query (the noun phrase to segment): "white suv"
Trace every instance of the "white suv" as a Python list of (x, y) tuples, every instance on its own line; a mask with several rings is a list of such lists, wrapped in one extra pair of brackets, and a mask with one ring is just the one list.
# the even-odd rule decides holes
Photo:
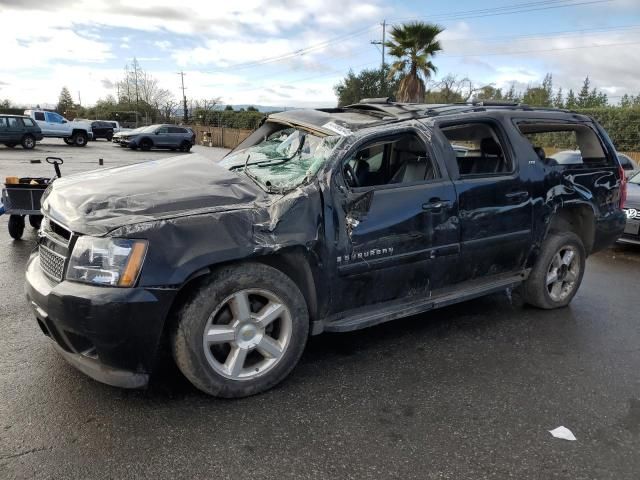
[(63, 138), (66, 144), (83, 147), (86, 146), (87, 142), (93, 138), (93, 135), (90, 122), (82, 121), (76, 121), (70, 122), (57, 113), (48, 111), (36, 110), (25, 110), (24, 115), (31, 117), (40, 127), (45, 138)]

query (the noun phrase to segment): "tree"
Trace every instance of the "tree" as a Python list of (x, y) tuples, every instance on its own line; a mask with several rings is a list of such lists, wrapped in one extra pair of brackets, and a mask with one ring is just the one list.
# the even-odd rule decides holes
[(224, 110), (227, 111), (232, 111), (234, 110), (232, 105), (226, 105)]
[(505, 100), (501, 88), (496, 88), (492, 85), (487, 85), (480, 88), (474, 96), (474, 101), (486, 101), (490, 100), (499, 101)]
[(454, 74), (448, 74), (442, 78), (439, 82), (436, 82), (432, 85), (433, 89), (429, 89), (425, 94), (425, 103), (430, 103), (434, 104), (443, 103), (457, 103), (469, 101), (474, 94), (482, 89), (479, 87), (475, 87), (472, 81), (467, 77), (460, 78)]
[(544, 107), (552, 107), (552, 100), (547, 89), (541, 86), (539, 87), (529, 87), (525, 92), (523, 96), (522, 102), (526, 104), (531, 106)]
[(565, 106), (563, 96), (563, 89), (559, 88), (557, 93), (553, 100), (553, 106), (556, 108), (561, 108), (559, 109), (565, 108)]
[(9, 99), (5, 99), (1, 102), (0, 103), (0, 108), (4, 109), (8, 109), (12, 108), (12, 105)]
[(587, 76), (584, 81), (581, 89), (578, 95), (577, 100), (577, 106), (581, 108), (587, 108), (590, 103), (590, 80), (588, 76)]
[(247, 109), (248, 112), (257, 112), (259, 111), (256, 107), (252, 106), (248, 106)]
[(74, 107), (73, 99), (70, 93), (68, 87), (64, 86), (61, 91), (56, 109), (58, 113), (65, 115), (67, 111), (68, 112), (72, 111)]
[(574, 109), (578, 107), (578, 105), (576, 97), (572, 89), (570, 89), (566, 99), (565, 108), (570, 109)]
[(192, 106), (192, 110), (194, 118), (198, 119), (202, 124), (208, 124), (212, 123), (215, 108), (220, 102), (220, 96), (215, 98), (196, 100)]
[(425, 84), (437, 70), (436, 66), (432, 63), (431, 58), (442, 50), (440, 43), (436, 37), (445, 29), (435, 24), (420, 22), (413, 22), (391, 27), (391, 40), (385, 44), (389, 49), (389, 54), (397, 59), (392, 64), (388, 75), (390, 79), (400, 73), (401, 77), (399, 82), (397, 94), (398, 101), (405, 102), (422, 102), (424, 98), (426, 89)]
[(393, 97), (398, 87), (398, 82), (397, 78), (388, 79), (389, 68), (385, 66), (385, 69), (366, 69), (357, 74), (350, 70), (346, 77), (339, 83), (334, 86), (334, 91), (338, 99), (338, 105), (343, 106), (356, 103), (365, 98), (376, 98)]
[(512, 84), (509, 89), (504, 95), (504, 100), (509, 102), (516, 103), (520, 103), (521, 99), (520, 94), (516, 91), (515, 86), (516, 85)]

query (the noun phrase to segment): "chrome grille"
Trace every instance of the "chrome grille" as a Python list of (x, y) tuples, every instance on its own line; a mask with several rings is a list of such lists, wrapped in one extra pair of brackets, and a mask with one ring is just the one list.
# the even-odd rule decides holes
[(51, 278), (57, 281), (62, 281), (66, 258), (41, 244), (39, 248), (40, 265), (44, 273)]

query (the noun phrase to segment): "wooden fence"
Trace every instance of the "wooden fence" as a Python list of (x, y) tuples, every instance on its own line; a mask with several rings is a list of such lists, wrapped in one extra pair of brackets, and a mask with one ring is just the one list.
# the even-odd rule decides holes
[(223, 127), (219, 127), (195, 125), (190, 127), (196, 134), (196, 144), (212, 147), (218, 147), (231, 149), (234, 148), (248, 137), (254, 130)]

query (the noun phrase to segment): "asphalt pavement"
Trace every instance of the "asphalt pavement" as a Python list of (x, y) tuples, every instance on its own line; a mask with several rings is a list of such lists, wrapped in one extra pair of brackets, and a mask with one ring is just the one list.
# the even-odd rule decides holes
[[(96, 383), (65, 363), (39, 329), (23, 296), (23, 269), (36, 237), (29, 229), (22, 241), (12, 241), (7, 232), (7, 216), (0, 218), (0, 394), (0, 478), (75, 479), (113, 478), (330, 479), (634, 479), (640, 478), (640, 281), (640, 248), (616, 247), (589, 257), (582, 287), (569, 308), (547, 312), (522, 305), (517, 294), (501, 293), (422, 315), (347, 334), (326, 334), (312, 338), (298, 367), (284, 383), (267, 393), (241, 400), (220, 400), (206, 396), (192, 387), (168, 361), (164, 362), (146, 391), (123, 390)], [(50, 166), (29, 161), (56, 153), (66, 158), (63, 173), (118, 165), (175, 155), (167, 152), (131, 152), (100, 141), (80, 150), (53, 140), (30, 152), (0, 148), (0, 175), (50, 175)], [(578, 439), (574, 442), (553, 438), (548, 431), (562, 425), (570, 429)], [(216, 160), (225, 152), (198, 146), (194, 150)], [(104, 158), (104, 167), (98, 167), (98, 158)]]

